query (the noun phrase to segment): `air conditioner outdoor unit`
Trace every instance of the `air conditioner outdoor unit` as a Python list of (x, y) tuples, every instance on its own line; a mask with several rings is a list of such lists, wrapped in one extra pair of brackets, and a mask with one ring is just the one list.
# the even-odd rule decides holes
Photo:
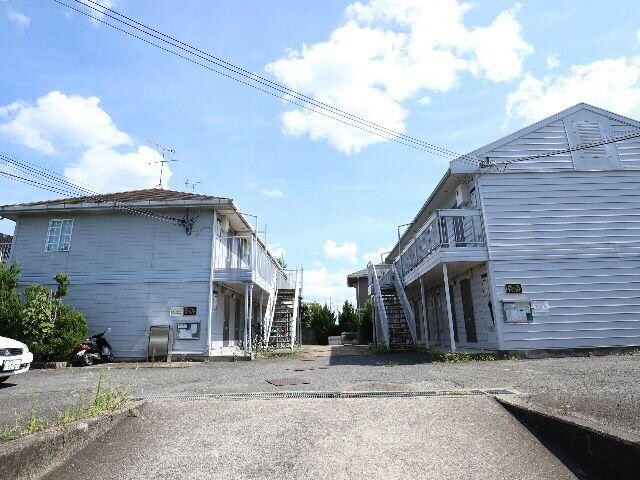
[(469, 194), (468, 190), (465, 185), (458, 185), (455, 192), (456, 201), (456, 205), (458, 208), (466, 206), (469, 202)]

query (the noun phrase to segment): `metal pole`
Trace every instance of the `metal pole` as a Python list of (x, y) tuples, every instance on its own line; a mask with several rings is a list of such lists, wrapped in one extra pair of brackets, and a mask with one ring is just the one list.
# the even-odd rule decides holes
[(445, 288), (445, 293), (447, 306), (447, 310), (449, 326), (450, 342), (451, 348), (451, 352), (456, 352), (455, 337), (453, 319), (452, 313), (451, 300), (449, 289), (449, 283), (447, 263), (443, 263), (443, 272)]
[(249, 305), (248, 312), (248, 335), (247, 344), (249, 355), (251, 355), (252, 349), (252, 322), (253, 300), (253, 284), (249, 282), (249, 296), (248, 307)]
[(425, 348), (429, 348), (430, 346), (429, 331), (427, 323), (427, 312), (424, 291), (423, 277), (421, 275), (420, 280), (420, 289), (421, 301), (423, 324), (423, 336), (425, 343)]
[(249, 306), (248, 301), (249, 303), (249, 296), (250, 282), (245, 282), (245, 293), (244, 297), (245, 313), (244, 336), (244, 353), (246, 357), (248, 350), (248, 327), (247, 323)]

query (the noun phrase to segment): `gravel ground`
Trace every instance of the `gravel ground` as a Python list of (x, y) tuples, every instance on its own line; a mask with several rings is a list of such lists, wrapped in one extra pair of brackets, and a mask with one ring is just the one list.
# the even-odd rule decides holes
[[(16, 377), (0, 386), (0, 427), (11, 424), (19, 417), (25, 418), (36, 401), (42, 414), (52, 415), (68, 404), (77, 403), (81, 397), (89, 398), (96, 384), (102, 368), (108, 368), (106, 376), (110, 385), (130, 389), (133, 396), (195, 394), (226, 392), (257, 392), (291, 390), (340, 391), (380, 390), (397, 391), (436, 390), (503, 387), (519, 391), (528, 402), (634, 433), (640, 433), (640, 356), (575, 357), (571, 358), (460, 363), (456, 364), (428, 363), (419, 354), (359, 355), (367, 351), (334, 346), (332, 355), (325, 349), (313, 349), (301, 359), (260, 359), (253, 362), (205, 363), (174, 363), (172, 368), (143, 368), (133, 365), (119, 365), (112, 367), (71, 368), (55, 370), (35, 370)], [(288, 377), (303, 379), (310, 384), (282, 387), (271, 386), (266, 380)]]
[(193, 402), (174, 401), (149, 403), (143, 410), (141, 416), (122, 422), (45, 478), (52, 480), (64, 480), (77, 477), (77, 472), (88, 468), (105, 480), (128, 479), (194, 479), (217, 478), (255, 479), (276, 478), (307, 479), (368, 479), (447, 478), (490, 479), (497, 478), (566, 480), (576, 477), (522, 426), (492, 399), (487, 397), (428, 398), (222, 401), (216, 400)]

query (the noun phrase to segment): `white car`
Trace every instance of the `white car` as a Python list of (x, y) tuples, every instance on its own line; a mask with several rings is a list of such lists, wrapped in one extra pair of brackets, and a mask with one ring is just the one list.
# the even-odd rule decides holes
[(28, 371), (33, 360), (33, 355), (25, 344), (12, 339), (0, 336), (0, 384), (11, 376)]

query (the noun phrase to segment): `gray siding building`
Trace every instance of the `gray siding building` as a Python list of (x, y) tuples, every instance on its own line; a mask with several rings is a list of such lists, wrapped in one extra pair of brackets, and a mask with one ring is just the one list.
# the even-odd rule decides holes
[(396, 346), (413, 344), (451, 349), (532, 350), (640, 346), (640, 134), (640, 122), (585, 104), (580, 104), (452, 161), (449, 169), (386, 259), (388, 271), (368, 265), (368, 293), (374, 298), (377, 342)]
[[(52, 284), (56, 272), (69, 274), (72, 284), (67, 301), (85, 315), (91, 332), (101, 331), (110, 326), (109, 338), (117, 358), (148, 358), (151, 328), (160, 328), (160, 333), (166, 332), (169, 352), (176, 356), (250, 355), (251, 340), (268, 343), (278, 290), (294, 290), (297, 302), (301, 283), (298, 272), (283, 270), (266, 248), (262, 240), (231, 199), (156, 189), (150, 189), (89, 197), (81, 197), (0, 207), (0, 215), (17, 222), (8, 261), (18, 261), (22, 268), (21, 285), (26, 286), (35, 283)], [(293, 324), (293, 336), (297, 330)]]

